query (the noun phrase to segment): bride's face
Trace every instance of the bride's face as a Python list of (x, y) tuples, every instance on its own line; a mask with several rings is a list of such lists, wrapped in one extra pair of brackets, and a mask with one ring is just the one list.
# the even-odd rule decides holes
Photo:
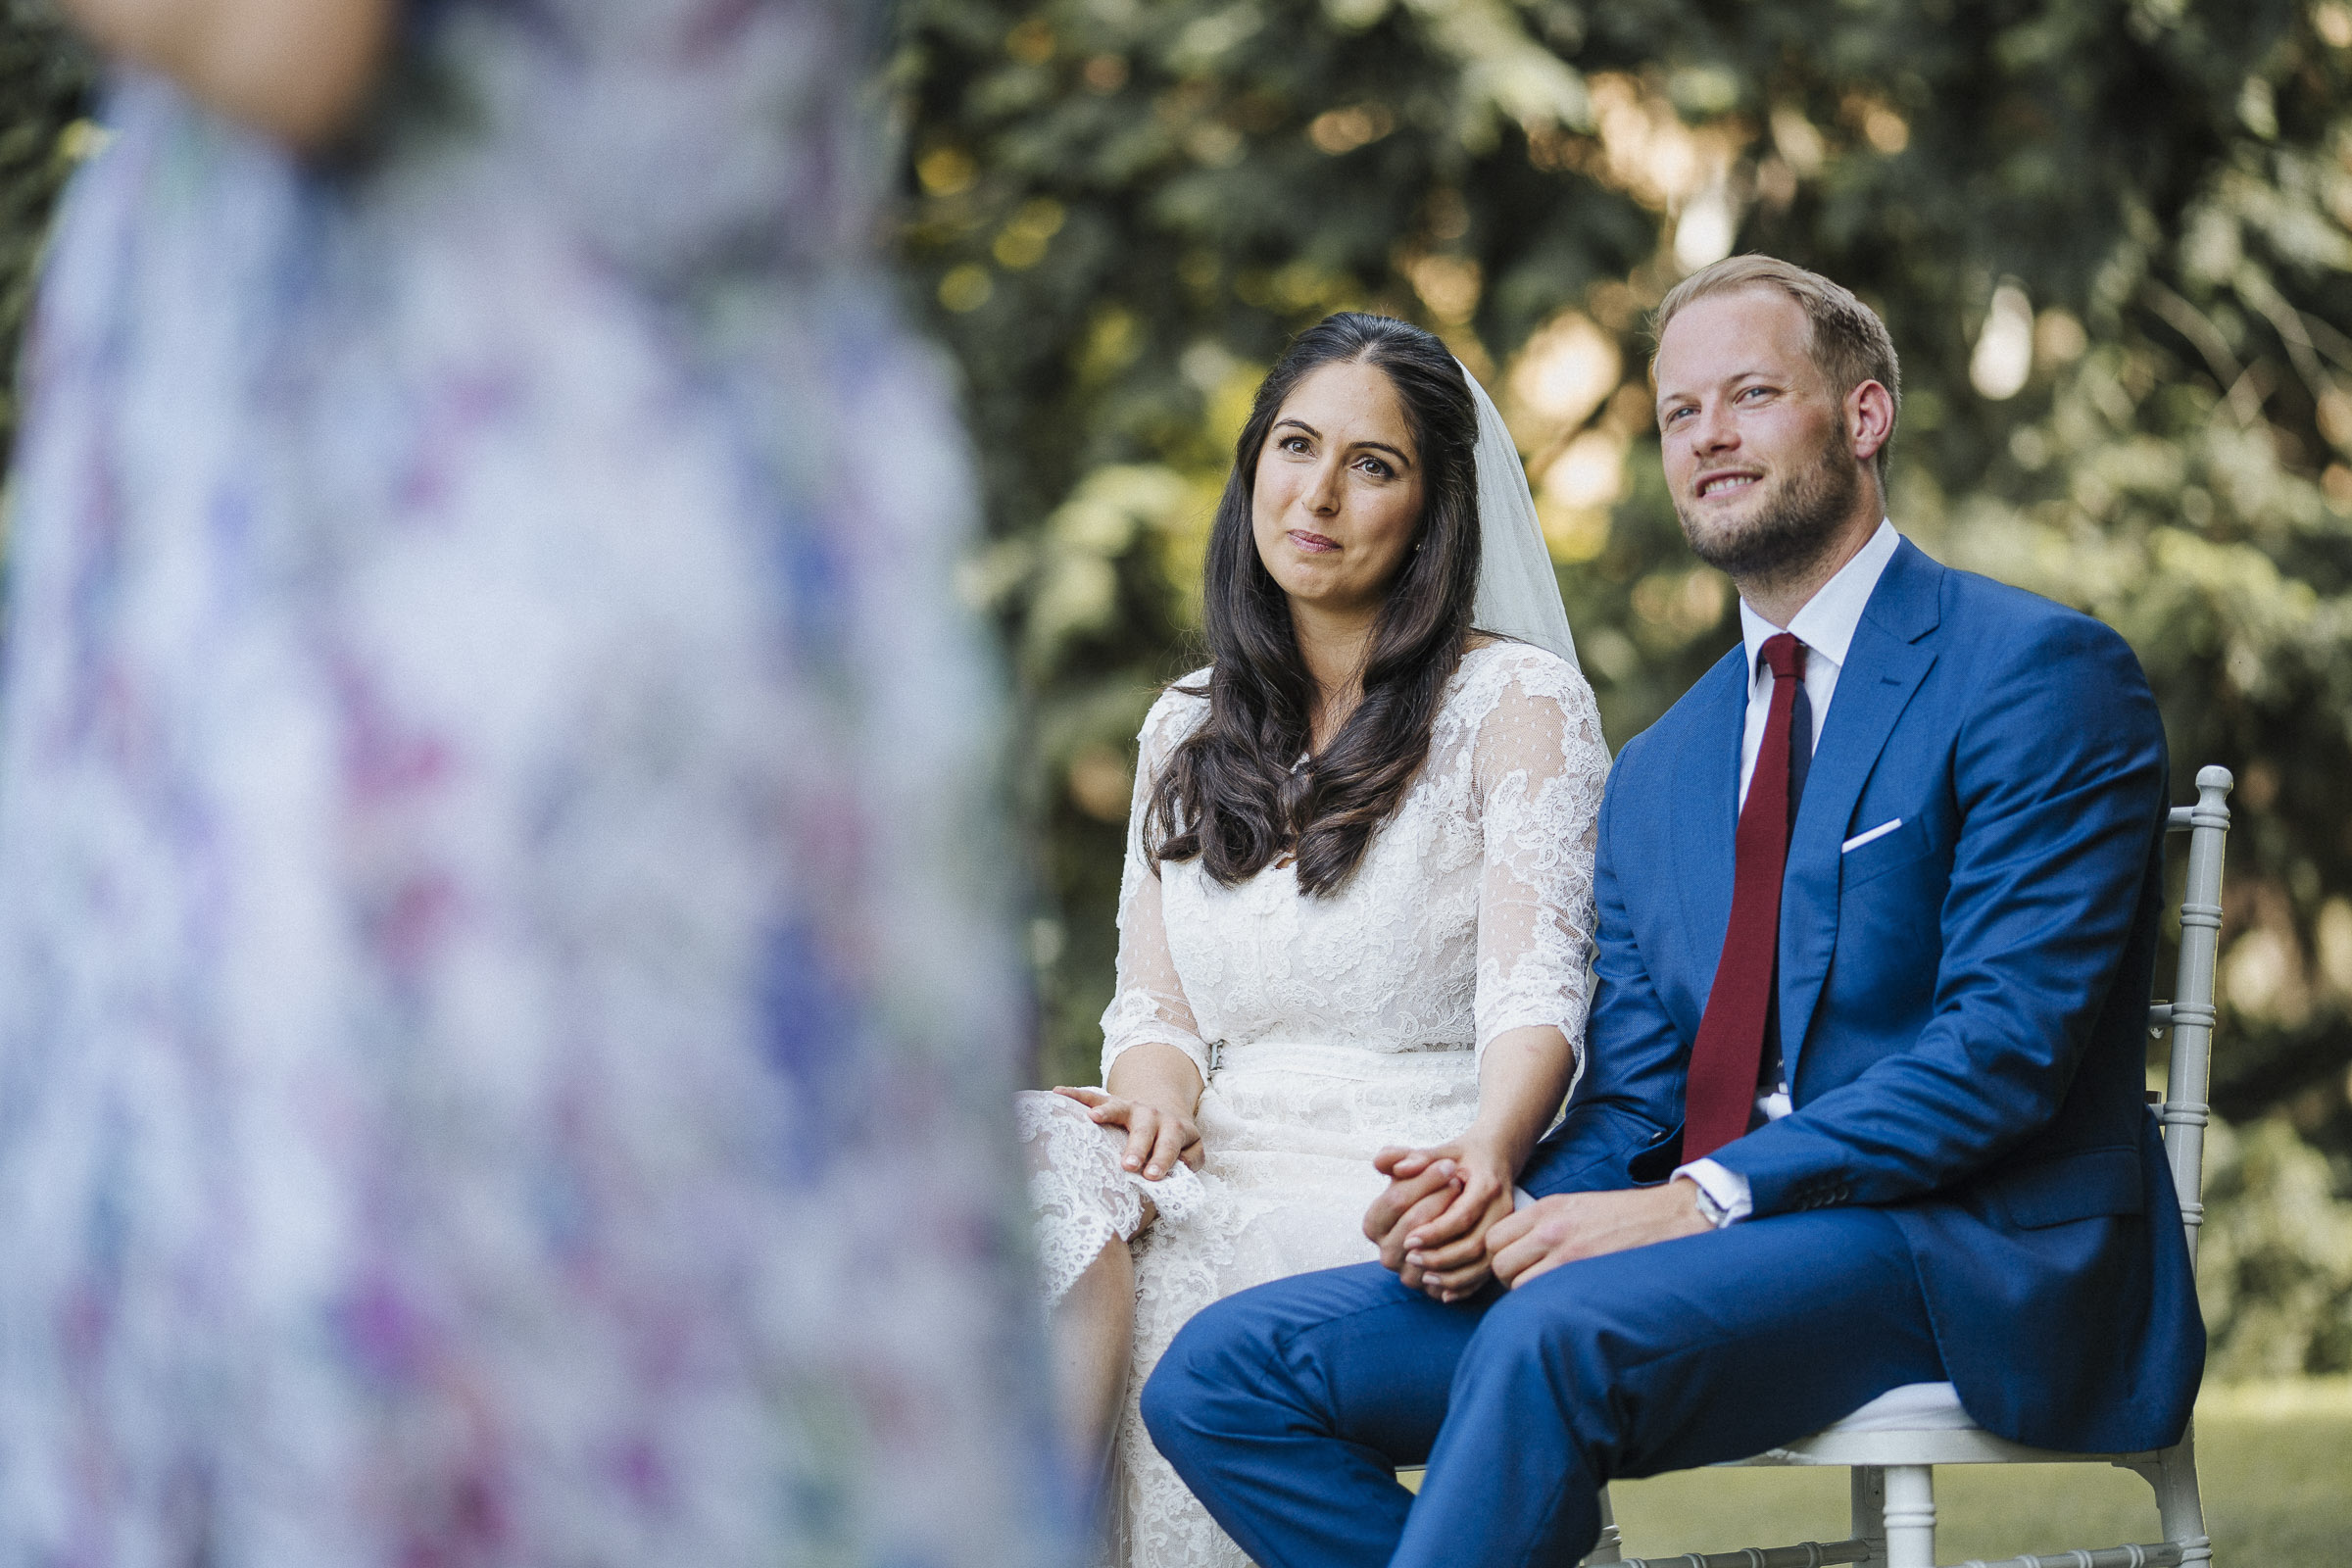
[(1386, 372), (1362, 362), (1324, 365), (1301, 379), (1284, 403), (1259, 453), (1252, 499), (1253, 535), (1262, 564), (1295, 605), (1354, 618), (1376, 611), (1413, 545), (1423, 510), (1424, 485), (1420, 462), (1401, 400)]

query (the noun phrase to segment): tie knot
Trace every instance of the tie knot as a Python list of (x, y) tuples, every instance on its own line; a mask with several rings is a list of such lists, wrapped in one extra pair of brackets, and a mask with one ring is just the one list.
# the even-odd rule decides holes
[(1761, 649), (1762, 657), (1779, 680), (1801, 678), (1804, 672), (1805, 646), (1790, 633), (1782, 632), (1767, 639)]

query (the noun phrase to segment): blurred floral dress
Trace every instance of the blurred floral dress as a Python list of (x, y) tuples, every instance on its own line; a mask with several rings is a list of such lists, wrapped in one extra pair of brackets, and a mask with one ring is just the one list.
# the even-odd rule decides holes
[(15, 472), (0, 781), (0, 1562), (57, 1566), (1027, 1564), (1057, 1560), (1066, 1497), (1052, 1472), (1009, 1103), (1018, 1017), (985, 808), (992, 694), (948, 586), (972, 492), (933, 363), (898, 332), (871, 262), (870, 157), (854, 101), (861, 20), (829, 0), (542, 0), (417, 7), (364, 144), (333, 170), (306, 171), (146, 80), (118, 84), (112, 143), (80, 173), (60, 220), (25, 368), (29, 414)]

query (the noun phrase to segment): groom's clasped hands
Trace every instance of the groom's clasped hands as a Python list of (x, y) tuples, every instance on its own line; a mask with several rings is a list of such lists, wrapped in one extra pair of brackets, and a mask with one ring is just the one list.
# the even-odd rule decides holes
[(1365, 1212), (1364, 1232), (1380, 1249), (1380, 1260), (1407, 1286), (1446, 1303), (1469, 1298), (1492, 1278), (1510, 1289), (1562, 1264), (1710, 1230), (1696, 1205), (1694, 1185), (1686, 1177), (1648, 1187), (1557, 1195), (1517, 1204), (1509, 1165), (1466, 1141), (1424, 1149), (1383, 1148), (1373, 1164), (1391, 1182)]

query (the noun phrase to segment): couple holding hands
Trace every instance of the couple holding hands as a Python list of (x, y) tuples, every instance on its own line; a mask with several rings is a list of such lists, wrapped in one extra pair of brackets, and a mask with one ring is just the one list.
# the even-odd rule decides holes
[[(2125, 1452), (2177, 1441), (2201, 1373), (2204, 1330), (2155, 1122), (2144, 1106), (2142, 1024), (2158, 927), (2167, 761), (2158, 710), (2125, 642), (2086, 616), (1931, 561), (1886, 520), (1885, 463), (1900, 401), (1896, 355), (1883, 322), (1839, 284), (1752, 255), (1694, 273), (1661, 303), (1653, 376), (1666, 477), (1690, 548), (1738, 586), (1743, 639), (1611, 766), (1511, 442), (1491, 403), (1433, 336), (1374, 316), (1337, 315), (1299, 336), (1257, 393), (1217, 515), (1205, 570), (1210, 666), (1167, 689), (1144, 723), (1101, 1087), (1021, 1097), (1054, 1350), (1068, 1423), (1105, 1459), (1107, 1553), (1135, 1565), (1572, 1564), (1595, 1543), (1606, 1482), (1749, 1455), (1888, 1398), (2047, 1448)], [(1417, 1497), (1394, 1471), (1429, 1466)]]

